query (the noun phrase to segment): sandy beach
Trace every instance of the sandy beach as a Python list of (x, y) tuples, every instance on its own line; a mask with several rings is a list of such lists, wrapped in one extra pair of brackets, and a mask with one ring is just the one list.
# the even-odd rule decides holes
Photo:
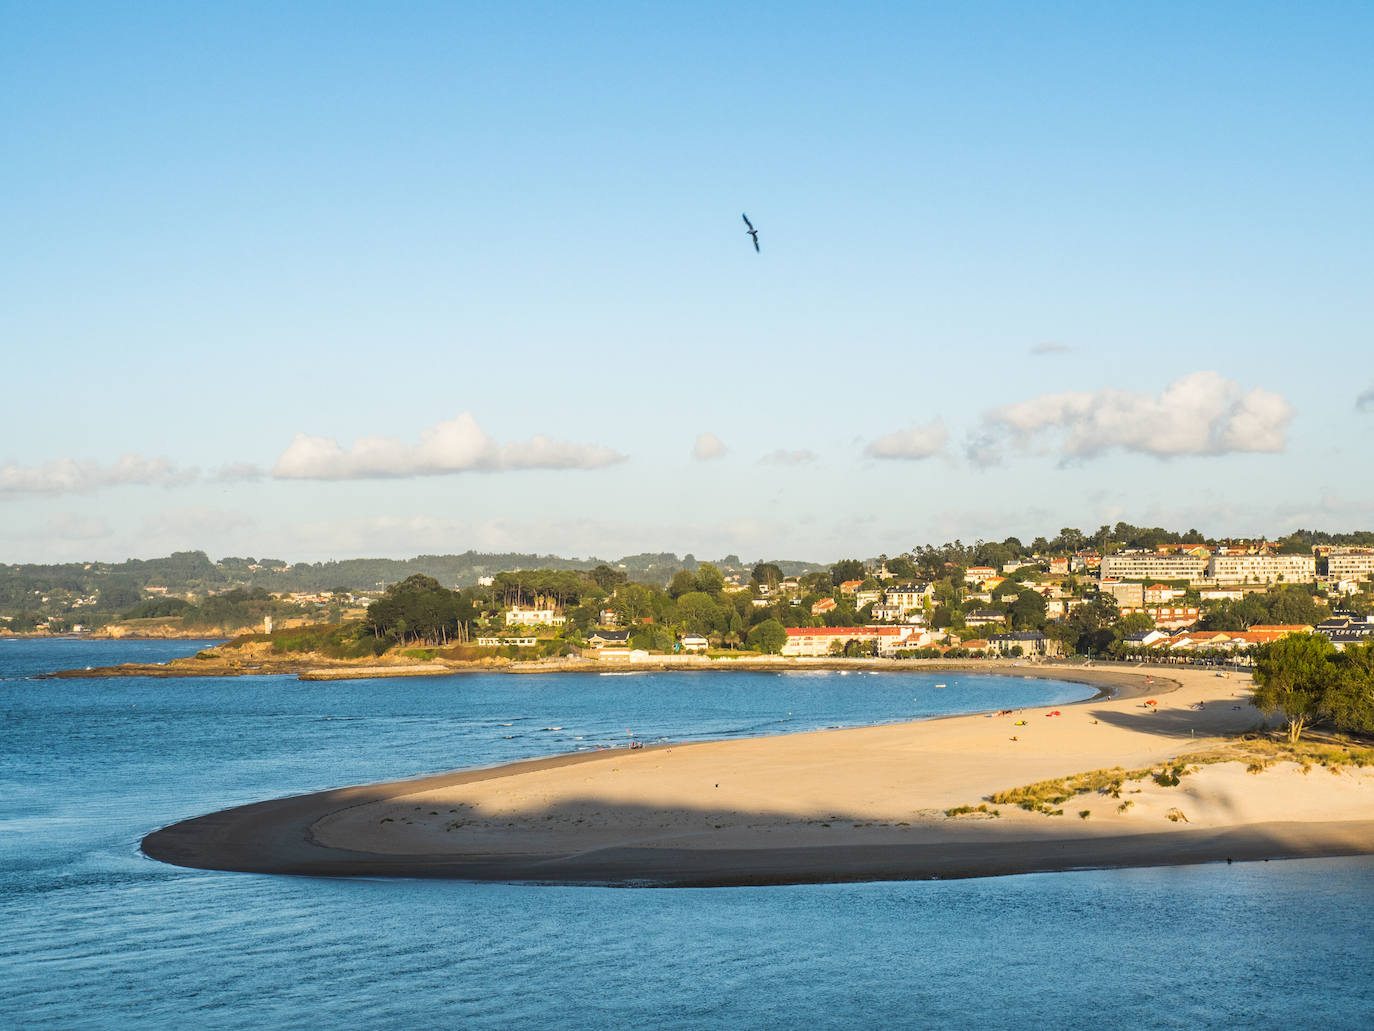
[(1279, 762), (1259, 771), (1243, 760), (1190, 765), (1177, 786), (1163, 786), (1146, 774), (1111, 793), (1087, 792), (1060, 804), (1061, 816), (988, 801), (997, 792), (1048, 779), (1114, 767), (1146, 772), (1182, 755), (1217, 753), (1233, 736), (1257, 728), (1263, 718), (1249, 703), (1249, 677), (1173, 668), (1133, 673), (1058, 667), (1036, 670), (1038, 675), (1103, 684), (1112, 695), (1061, 707), (791, 735), (587, 753), (392, 783), (360, 786), (245, 806), (167, 827), (144, 840), (144, 852), (155, 859), (192, 867), (300, 874), (426, 876), (570, 883), (716, 885), (961, 877), (1093, 867), (1143, 866), (1374, 852), (1374, 769)]

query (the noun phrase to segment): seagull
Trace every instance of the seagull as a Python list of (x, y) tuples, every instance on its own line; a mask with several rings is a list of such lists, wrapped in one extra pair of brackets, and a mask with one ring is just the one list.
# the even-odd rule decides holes
[(756, 253), (759, 252), (758, 232), (753, 226), (746, 214), (742, 214), (742, 218), (748, 227), (747, 232), (753, 239), (753, 243)]

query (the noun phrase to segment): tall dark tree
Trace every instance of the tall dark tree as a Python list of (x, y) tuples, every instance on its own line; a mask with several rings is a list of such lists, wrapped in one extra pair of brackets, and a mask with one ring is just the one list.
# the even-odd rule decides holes
[(754, 583), (761, 587), (772, 589), (776, 588), (783, 578), (782, 569), (775, 563), (764, 563), (760, 562), (753, 568), (751, 576)]
[(387, 588), (383, 596), (368, 607), (367, 621), (376, 637), (393, 640), (403, 645), (413, 640), (423, 644), (445, 645), (457, 636), (465, 615), (470, 620), (474, 611), (470, 601), (464, 603), (455, 592), (446, 589), (432, 578), (419, 573)]
[(863, 561), (856, 559), (844, 559), (832, 565), (831, 572), (834, 582), (838, 584), (851, 580), (863, 580), (865, 568)]

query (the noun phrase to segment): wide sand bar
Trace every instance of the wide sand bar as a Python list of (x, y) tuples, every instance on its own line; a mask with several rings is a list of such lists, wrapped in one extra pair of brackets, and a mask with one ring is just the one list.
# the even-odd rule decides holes
[(947, 816), (949, 808), (983, 803), (993, 792), (1055, 777), (1116, 766), (1137, 770), (1222, 744), (1223, 737), (1255, 728), (1261, 717), (1249, 703), (1249, 678), (1173, 669), (1132, 673), (1055, 666), (1016, 673), (1097, 684), (1104, 692), (1086, 702), (1054, 708), (748, 739), (584, 753), (403, 781), (351, 787), (247, 805), (176, 824), (147, 836), (142, 850), (153, 859), (195, 868), (309, 875), (438, 877), (551, 883), (733, 885), (964, 877), (1072, 869), (1374, 853), (1374, 772), (1279, 764), (1256, 775), (1236, 761), (1203, 766), (1172, 788), (1146, 780), (1129, 782), (1120, 798), (1094, 793), (1073, 798), (1059, 817), (996, 805), (999, 815)]

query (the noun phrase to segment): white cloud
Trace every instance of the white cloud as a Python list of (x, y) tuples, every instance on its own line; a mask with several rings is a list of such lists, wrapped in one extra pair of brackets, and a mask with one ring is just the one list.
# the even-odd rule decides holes
[(699, 461), (713, 460), (722, 456), (728, 451), (726, 445), (713, 433), (705, 432), (697, 436), (692, 451), (692, 457)]
[(1356, 410), (1360, 412), (1374, 412), (1374, 383), (1357, 396), (1355, 404)]
[(817, 456), (814, 452), (805, 449), (799, 450), (792, 450), (778, 449), (761, 457), (760, 462), (765, 464), (794, 465), (810, 463), (816, 460)]
[(942, 420), (938, 417), (926, 425), (893, 432), (877, 439), (868, 445), (866, 452), (869, 456), (884, 459), (917, 460), (931, 457), (943, 451), (948, 438), (948, 433)]
[(198, 476), (197, 469), (177, 470), (166, 457), (147, 458), (127, 453), (113, 464), (103, 466), (98, 463), (65, 457), (48, 461), (39, 466), (21, 466), (13, 461), (0, 466), (0, 498), (28, 494), (52, 495), (85, 492), (104, 487), (124, 485), (154, 485), (173, 486), (188, 483)]
[(1041, 356), (1045, 355), (1071, 353), (1074, 349), (1069, 346), (1052, 342), (1042, 342), (1031, 347), (1030, 352), (1033, 355)]
[(1048, 438), (1059, 441), (1058, 448), (1065, 458), (1092, 458), (1114, 448), (1159, 457), (1283, 451), (1294, 410), (1282, 396), (1258, 387), (1245, 392), (1239, 384), (1212, 371), (1198, 371), (1172, 382), (1158, 396), (1114, 389), (1047, 394), (986, 412), (980, 428), (970, 436), (966, 449), (971, 460), (982, 465), (997, 460), (1008, 441), (1025, 450)]
[(342, 480), (440, 475), (469, 471), (493, 471), (523, 469), (594, 469), (624, 460), (625, 456), (609, 448), (559, 441), (540, 434), (524, 442), (501, 444), (489, 436), (468, 411), (454, 419), (445, 421), (423, 431), (418, 444), (411, 445), (393, 437), (360, 437), (347, 450), (336, 440), (299, 433), (279, 459), (271, 474), (280, 479)]

